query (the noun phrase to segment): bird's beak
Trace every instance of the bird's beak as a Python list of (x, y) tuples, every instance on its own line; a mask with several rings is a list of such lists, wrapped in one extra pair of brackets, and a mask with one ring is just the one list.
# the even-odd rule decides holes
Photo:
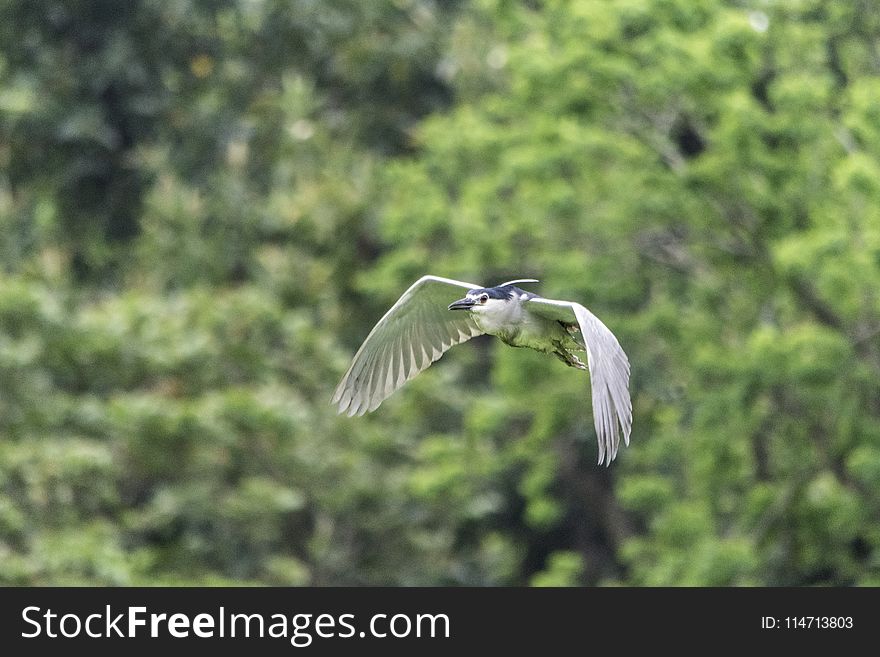
[(464, 298), (453, 302), (448, 307), (449, 310), (466, 310), (472, 308), (475, 304), (475, 300), (468, 298)]

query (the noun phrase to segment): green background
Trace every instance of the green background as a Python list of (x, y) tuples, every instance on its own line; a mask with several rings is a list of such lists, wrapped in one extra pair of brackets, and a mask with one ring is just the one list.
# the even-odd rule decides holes
[[(0, 4), (0, 579), (3, 585), (590, 585), (679, 586), (880, 585), (880, 7), (870, 0), (295, 1), (265, 0), (6, 0)], [(425, 273), (491, 284), (522, 276), (541, 279), (534, 292), (585, 304), (617, 334), (632, 363), (633, 439), (609, 468), (598, 466), (587, 376), (550, 358), (480, 337), (452, 351), (366, 417), (338, 417), (328, 400), (362, 338), (405, 288)]]

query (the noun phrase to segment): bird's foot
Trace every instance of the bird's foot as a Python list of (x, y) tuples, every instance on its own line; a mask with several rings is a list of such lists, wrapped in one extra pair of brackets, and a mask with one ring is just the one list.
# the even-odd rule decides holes
[(576, 355), (566, 350), (560, 349), (553, 352), (558, 358), (568, 366), (583, 370), (588, 370), (587, 365), (582, 362)]

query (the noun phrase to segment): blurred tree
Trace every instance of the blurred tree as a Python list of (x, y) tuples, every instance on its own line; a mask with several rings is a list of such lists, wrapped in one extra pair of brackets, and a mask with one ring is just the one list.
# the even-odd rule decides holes
[[(0, 453), (0, 580), (12, 583), (264, 582), (271, 583), (419, 581), (426, 550), (412, 547), (402, 478), (392, 475), (405, 448), (385, 441), (378, 426), (351, 433), (337, 421), (325, 400), (345, 360), (334, 337), (319, 330), (363, 305), (350, 280), (376, 253), (371, 204), (379, 161), (407, 148), (409, 127), (421, 116), (450, 102), (448, 86), (436, 72), (446, 27), (456, 14), (456, 3), (258, 2), (144, 2), (118, 7), (112, 3), (9, 2), (2, 7), (0, 214), (4, 269), (0, 307), (0, 430), (4, 436)], [(385, 562), (383, 547), (397, 534), (401, 545)]]
[[(121, 5), (113, 1), (29, 2), (14, 0), (0, 7), (0, 39), (5, 44), (2, 75), (4, 85), (2, 130), (8, 184), (26, 195), (19, 212), (31, 216), (51, 210), (56, 217), (52, 239), (68, 245), (73, 271), (81, 279), (111, 281), (127, 251), (113, 247), (139, 234), (144, 199), (160, 174), (176, 176), (198, 187), (217, 182), (218, 163), (226, 159), (236, 166), (235, 181), (263, 195), (277, 182), (278, 161), (317, 130), (393, 154), (406, 147), (406, 132), (418, 117), (448, 103), (451, 95), (436, 71), (441, 34), (457, 3), (437, 8), (428, 2), (362, 3), (343, 0), (328, 2), (237, 2), (230, 0), (135, 1)], [(167, 153), (159, 163), (148, 156), (156, 149)], [(281, 175), (295, 163), (288, 162)]]
[[(880, 70), (875, 51), (880, 19), (869, 2), (756, 3), (716, 0), (502, 2), (191, 0), (98, 3), (12, 0), (0, 6), (0, 582), (10, 584), (580, 584), (880, 584), (880, 210)], [(328, 402), (334, 385), (372, 324), (416, 277), (428, 272), (491, 283), (521, 275), (543, 279), (537, 293), (583, 301), (617, 333), (633, 364), (634, 442), (609, 469), (597, 468), (587, 378), (539, 356), (479, 338), (450, 353), (368, 417), (340, 419)]]
[[(524, 572), (544, 568), (532, 581), (558, 581), (565, 571), (578, 581), (641, 584), (876, 584), (878, 580), (878, 470), (880, 271), (875, 104), (879, 69), (872, 51), (880, 23), (868, 4), (817, 2), (778, 5), (677, 1), (604, 3), (584, 0), (513, 6), (500, 2), (481, 3), (483, 14), (463, 16), (458, 30), (472, 32), (471, 24), (491, 24), (494, 30), (477, 44), (457, 42), (449, 61), (473, 62), (476, 49), (486, 64), (461, 71), (455, 110), (427, 120), (419, 132), (420, 157), (389, 166), (391, 196), (379, 226), (388, 249), (369, 279), (386, 289), (387, 281), (412, 280), (430, 261), (432, 271), (490, 282), (514, 273), (545, 279), (541, 293), (584, 301), (615, 330), (632, 358), (636, 412), (632, 447), (608, 473), (589, 467), (591, 429), (583, 378), (498, 347), (492, 378), (498, 397), (464, 405), (464, 434), (488, 443), (500, 481), (512, 477), (524, 507), (510, 521), (525, 545)], [(583, 555), (583, 569), (568, 569), (572, 549)], [(482, 76), (496, 87), (486, 93), (475, 81)], [(498, 508), (516, 510), (514, 498)]]

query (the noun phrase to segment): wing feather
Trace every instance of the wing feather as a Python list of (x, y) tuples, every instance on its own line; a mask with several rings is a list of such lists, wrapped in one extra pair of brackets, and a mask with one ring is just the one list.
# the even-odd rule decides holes
[(576, 324), (580, 330), (580, 337), (587, 352), (592, 392), (592, 403), (598, 443), (599, 463), (605, 462), (608, 466), (617, 455), (621, 434), (625, 444), (629, 444), (632, 422), (632, 405), (629, 389), (630, 365), (627, 357), (613, 333), (592, 313), (583, 306), (573, 302), (534, 297), (528, 301), (530, 310), (541, 316), (570, 324)]
[(373, 328), (356, 353), (348, 370), (335, 390), (332, 400), (341, 414), (358, 415), (375, 410), (386, 398), (440, 357), (451, 347), (482, 333), (468, 313), (448, 311), (448, 304), (480, 285), (434, 276), (424, 276), (410, 286)]

